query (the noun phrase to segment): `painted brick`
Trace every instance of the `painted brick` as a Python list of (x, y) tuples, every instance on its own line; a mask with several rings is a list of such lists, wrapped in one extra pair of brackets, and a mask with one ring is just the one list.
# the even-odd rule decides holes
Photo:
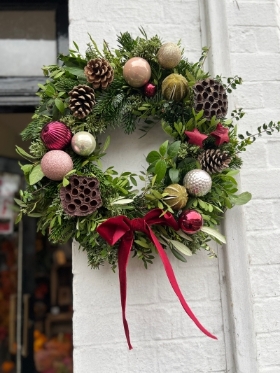
[(280, 321), (279, 317), (280, 301), (280, 297), (272, 298), (264, 299), (256, 301), (254, 306), (254, 310), (256, 325), (256, 333), (266, 333), (278, 331), (280, 332)]
[(279, 361), (280, 347), (279, 343), (280, 337), (280, 333), (268, 333), (264, 334), (258, 335), (257, 343), (260, 354), (259, 357), (260, 366), (260, 370), (262, 373), (262, 368), (267, 367), (271, 369), (276, 369), (275, 372), (277, 372), (275, 365), (279, 367)]
[(277, 25), (277, 15), (276, 11), (275, 2), (269, 0), (264, 2), (254, 1), (248, 3), (237, 1), (231, 1), (227, 2), (228, 16), (228, 22), (229, 26), (266, 26), (270, 27), (272, 24)]
[(269, 266), (259, 266), (250, 268), (251, 276), (251, 281), (253, 294), (255, 298), (276, 297), (280, 297), (280, 284), (279, 280), (280, 270), (280, 265), (271, 265)]
[(263, 230), (262, 232), (258, 232), (254, 231), (248, 232), (247, 237), (250, 264), (254, 265), (259, 264), (265, 265), (274, 264), (280, 264), (280, 252), (278, 243), (280, 242), (280, 230), (275, 230), (271, 231)]
[(264, 174), (264, 172), (257, 170), (253, 171), (243, 168), (245, 169), (241, 172), (242, 178), (242, 186), (243, 190), (247, 190), (251, 192), (255, 199), (261, 198), (259, 199), (279, 198), (279, 191), (280, 173), (280, 169), (274, 170), (267, 170)]

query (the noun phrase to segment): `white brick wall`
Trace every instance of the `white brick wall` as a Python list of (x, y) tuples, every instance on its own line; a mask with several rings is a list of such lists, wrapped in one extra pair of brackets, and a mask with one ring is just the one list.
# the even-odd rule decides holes
[[(242, 185), (244, 190), (251, 190), (254, 199), (245, 207), (246, 227), (250, 266), (250, 273), (253, 296), (258, 359), (260, 373), (280, 373), (280, 319), (279, 315), (280, 305), (280, 222), (279, 218), (280, 210), (280, 151), (280, 134), (259, 139), (243, 156), (244, 164), (242, 175)], [(227, 5), (229, 28), (232, 69), (233, 73), (241, 75), (244, 80), (243, 86), (236, 91), (236, 105), (243, 108), (248, 113), (240, 124), (240, 130), (249, 130), (269, 120), (280, 120), (280, 69), (279, 1), (248, 1), (238, 1), (239, 9), (236, 1), (228, 1)]]
[[(226, 352), (219, 280), (219, 260), (209, 260), (203, 251), (184, 264), (171, 259), (181, 288), (190, 306), (204, 325), (218, 337), (219, 341), (213, 341), (202, 335), (185, 314), (170, 287), (159, 260), (147, 271), (137, 260), (131, 260), (128, 267), (128, 283), (127, 314), (134, 350), (128, 351), (122, 326), (118, 278), (107, 266), (96, 272), (87, 267), (86, 255), (74, 246), (73, 254), (74, 292), (74, 312), (75, 373), (151, 373), (223, 373), (240, 373), (230, 369), (226, 362)], [(280, 163), (280, 137), (262, 138), (244, 154), (244, 170), (242, 174), (242, 189), (253, 192), (254, 198), (245, 210), (247, 238), (257, 337), (258, 360), (261, 373), (280, 373), (279, 347), (280, 343), (279, 308), (280, 304), (279, 273), (280, 205), (279, 201)], [(239, 128), (246, 131), (268, 119), (280, 119), (280, 70), (279, 35), (276, 0), (251, 1), (227, 0), (227, 15), (229, 27), (230, 54), (233, 74), (241, 75), (245, 82), (235, 95), (237, 107), (242, 107), (248, 112)], [(199, 6), (204, 0), (150, 1), (146, 0), (132, 1), (122, 0), (95, 2), (84, 0), (82, 4), (77, 0), (70, 0), (70, 40), (74, 40), (85, 50), (89, 32), (100, 46), (104, 38), (112, 45), (116, 46), (115, 36), (120, 32), (129, 31), (136, 35), (138, 26), (143, 26), (150, 36), (157, 33), (166, 41), (176, 41), (181, 38), (187, 56), (192, 60), (197, 60), (202, 46), (200, 12)], [(134, 134), (129, 139), (119, 131), (113, 132), (107, 164), (118, 165), (119, 169), (129, 169), (139, 171), (145, 163), (144, 154), (162, 142), (161, 131), (156, 129), (149, 136), (139, 140), (139, 134)]]

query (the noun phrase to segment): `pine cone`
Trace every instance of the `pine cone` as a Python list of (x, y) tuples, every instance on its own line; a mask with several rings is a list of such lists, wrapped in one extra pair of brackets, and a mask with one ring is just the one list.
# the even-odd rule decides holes
[(84, 216), (88, 215), (92, 213), (102, 206), (102, 202), (100, 193), (99, 188), (99, 180), (93, 177), (72, 176), (69, 180), (70, 183), (67, 186), (60, 189), (60, 197), (63, 209), (68, 215), (73, 216)]
[(218, 173), (227, 168), (230, 162), (231, 162), (231, 158), (227, 152), (224, 152), (219, 149), (208, 149), (199, 155), (198, 160), (201, 165), (202, 170), (204, 170), (210, 174), (214, 173)]
[(86, 85), (78, 85), (73, 88), (69, 93), (70, 97), (69, 107), (75, 117), (82, 119), (86, 117), (91, 111), (93, 107), (95, 104), (95, 99), (94, 90), (90, 87)]
[(89, 61), (84, 69), (84, 72), (87, 78), (87, 82), (92, 83), (94, 89), (96, 89), (101, 88), (106, 89), (108, 85), (112, 82), (114, 77), (114, 73), (113, 69), (109, 63), (109, 62), (102, 58), (95, 58), (97, 59), (92, 59)]
[(222, 84), (210, 78), (198, 82), (193, 86), (194, 98), (194, 107), (197, 112), (204, 110), (204, 118), (210, 118), (214, 116), (217, 118), (221, 118), (226, 116), (228, 108), (228, 103), (226, 91)]

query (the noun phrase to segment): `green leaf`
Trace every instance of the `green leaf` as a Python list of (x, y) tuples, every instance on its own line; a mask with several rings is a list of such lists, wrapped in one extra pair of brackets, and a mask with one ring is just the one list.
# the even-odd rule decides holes
[(14, 198), (14, 200), (18, 206), (19, 205), (21, 207), (27, 207), (27, 205), (22, 201), (20, 199)]
[(140, 246), (146, 248), (150, 248), (149, 244), (147, 242), (140, 240), (134, 240), (134, 242), (138, 244)]
[(55, 104), (58, 110), (62, 113), (64, 113), (64, 108), (65, 110), (64, 105), (63, 101), (59, 98), (56, 98), (55, 100)]
[(64, 69), (70, 73), (78, 77), (83, 77), (83, 78), (85, 77), (84, 70), (77, 67), (64, 66)]
[(67, 187), (65, 186), (69, 185), (69, 183), (70, 183), (68, 179), (64, 177), (63, 180), (62, 185), (63, 183), (63, 187)]
[(110, 143), (110, 136), (107, 136), (107, 137), (104, 143), (103, 147), (103, 151), (107, 151), (106, 150), (108, 147)]
[(36, 159), (36, 158), (30, 155), (20, 147), (18, 146), (16, 146), (16, 152), (24, 158), (26, 158), (30, 160), (31, 159)]
[(226, 243), (226, 239), (221, 233), (214, 229), (209, 227), (203, 226), (201, 229), (202, 232), (206, 233), (212, 237), (216, 239), (220, 242), (222, 243)]
[(176, 233), (181, 237), (189, 241), (193, 241), (192, 238), (185, 234), (182, 230), (178, 230)]
[(19, 165), (21, 166), (21, 169), (25, 175), (28, 175), (34, 166), (33, 164), (27, 164), (23, 165)]
[(29, 176), (29, 184), (32, 185), (36, 184), (39, 181), (45, 176), (42, 171), (41, 166), (42, 165), (38, 164), (32, 170)]
[(146, 160), (147, 162), (151, 164), (152, 163), (160, 159), (161, 157), (160, 153), (156, 151), (152, 151), (147, 155)]
[(169, 171), (169, 176), (171, 180), (172, 183), (178, 183), (179, 179), (179, 170), (174, 168), (170, 168)]
[(248, 192), (244, 192), (237, 196), (237, 197), (234, 201), (235, 204), (237, 205), (241, 205), (245, 204), (251, 200), (252, 196), (252, 194)]
[(187, 262), (187, 259), (181, 254), (176, 250), (172, 248), (171, 249), (171, 250), (174, 256), (179, 260), (183, 262)]
[(111, 203), (113, 205), (122, 205), (127, 204), (133, 202), (133, 199), (121, 199), (117, 200)]
[(159, 153), (163, 156), (165, 155), (168, 147), (168, 140), (167, 140), (162, 144), (161, 145), (159, 149)]
[(33, 213), (29, 213), (28, 216), (31, 217), (38, 218), (42, 216), (42, 213), (38, 213), (32, 212)]
[(180, 141), (176, 141), (172, 143), (168, 148), (167, 153), (170, 158), (172, 158), (176, 156), (180, 148), (181, 143)]
[(155, 168), (156, 180), (158, 183), (163, 179), (166, 173), (167, 166), (165, 161), (161, 159), (160, 160), (159, 159), (155, 165)]
[(186, 246), (182, 243), (178, 241), (174, 240), (173, 240), (168, 241), (173, 245), (175, 249), (183, 254), (188, 256), (192, 256), (192, 251)]

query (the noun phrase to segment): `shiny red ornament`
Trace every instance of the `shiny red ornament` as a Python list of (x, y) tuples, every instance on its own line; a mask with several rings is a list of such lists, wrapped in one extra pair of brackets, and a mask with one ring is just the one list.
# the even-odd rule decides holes
[(203, 219), (201, 215), (201, 214), (194, 210), (184, 210), (179, 217), (178, 222), (179, 228), (184, 232), (188, 234), (193, 234), (199, 231), (201, 228), (203, 224)]
[(44, 143), (48, 149), (53, 150), (60, 150), (64, 148), (70, 143), (72, 136), (72, 134), (69, 128), (63, 123), (56, 121), (48, 123), (44, 126), (41, 132), (41, 138)]
[(213, 136), (216, 138), (215, 145), (219, 146), (220, 145), (226, 142), (227, 144), (230, 140), (229, 135), (228, 136), (229, 129), (225, 127), (220, 123), (218, 123), (215, 131), (214, 131), (209, 134)]
[(144, 93), (146, 97), (154, 97), (155, 95), (157, 90), (156, 86), (151, 83), (147, 83), (143, 88), (144, 88)]
[(193, 131), (185, 131), (185, 135), (189, 137), (188, 143), (191, 144), (199, 146), (201, 148), (203, 148), (203, 142), (208, 136), (201, 133), (195, 128)]

